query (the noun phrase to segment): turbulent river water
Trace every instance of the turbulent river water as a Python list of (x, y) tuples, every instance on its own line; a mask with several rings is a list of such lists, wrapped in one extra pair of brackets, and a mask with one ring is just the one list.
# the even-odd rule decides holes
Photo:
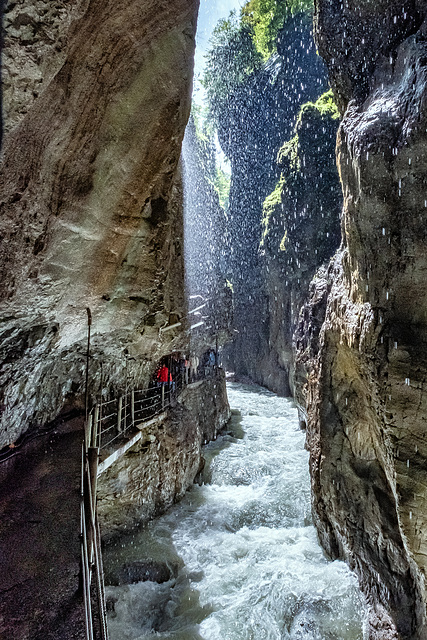
[(203, 485), (193, 485), (183, 501), (164, 516), (127, 538), (122, 545), (107, 549), (105, 557), (107, 580), (125, 563), (150, 559), (155, 563), (165, 563), (172, 569), (174, 577), (161, 585), (150, 581), (107, 588), (107, 596), (115, 605), (109, 617), (110, 640), (142, 640), (152, 638), (185, 640), (362, 640), (364, 605), (354, 577), (343, 563), (327, 561), (320, 547), (310, 518), (310, 487), (307, 453), (304, 449), (305, 435), (299, 430), (296, 410), (290, 400), (278, 397), (260, 387), (231, 383), (228, 388), (233, 417), (227, 432), (205, 448), (206, 465)]

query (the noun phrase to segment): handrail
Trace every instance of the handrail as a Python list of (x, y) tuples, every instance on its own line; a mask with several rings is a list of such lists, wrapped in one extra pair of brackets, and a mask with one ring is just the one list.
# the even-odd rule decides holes
[[(130, 430), (134, 429), (137, 424), (147, 421), (160, 414), (170, 406), (174, 396), (188, 381), (188, 375), (177, 375), (175, 382), (168, 383), (160, 386), (144, 388), (127, 389), (123, 395), (107, 402), (103, 401), (96, 404), (92, 412), (93, 418), (97, 423), (96, 428), (99, 435), (99, 446), (101, 450), (106, 449), (118, 440), (125, 437)], [(116, 403), (116, 411), (111, 410), (111, 403)], [(104, 415), (108, 408), (108, 414)], [(113, 431), (115, 436), (111, 437)]]
[[(91, 411), (85, 424), (85, 436), (82, 445), (81, 499), (81, 553), (83, 592), (85, 612), (86, 634), (86, 640), (94, 640), (98, 637), (102, 640), (108, 640), (108, 632), (106, 608), (100, 532), (97, 511), (97, 501), (96, 497), (97, 485), (97, 474), (99, 455), (99, 446), (98, 421), (93, 419), (97, 409)], [(93, 570), (95, 570), (99, 628), (97, 629), (92, 612), (91, 587)]]
[[(108, 631), (100, 531), (97, 510), (97, 482), (99, 458), (100, 451), (109, 447), (118, 440), (127, 436), (129, 431), (161, 414), (171, 406), (174, 396), (189, 383), (188, 368), (184, 375), (178, 375), (174, 382), (144, 389), (126, 389), (125, 394), (108, 401), (101, 401), (94, 406), (88, 414), (85, 423), (84, 440), (82, 446), (81, 497), (81, 554), (83, 591), (85, 611), (86, 631), (86, 640), (108, 640)], [(95, 624), (92, 608), (91, 590), (93, 569), (96, 575), (96, 585), (99, 625)], [(205, 370), (200, 379), (205, 379), (218, 368), (215, 366)], [(105, 436), (115, 429), (115, 436), (106, 440)], [(115, 402), (117, 410), (111, 413), (111, 406)], [(105, 411), (109, 411), (107, 415), (103, 415)]]

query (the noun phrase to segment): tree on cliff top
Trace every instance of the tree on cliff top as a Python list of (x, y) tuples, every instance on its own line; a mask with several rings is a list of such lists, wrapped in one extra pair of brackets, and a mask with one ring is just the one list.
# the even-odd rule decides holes
[(248, 26), (242, 24), (238, 19), (235, 12), (231, 12), (229, 18), (220, 21), (214, 30), (211, 40), (211, 47), (206, 56), (205, 73), (203, 83), (207, 93), (210, 114), (217, 127), (226, 116), (226, 110), (229, 99), (239, 87), (243, 85), (252, 73), (262, 65), (262, 58), (255, 48), (251, 30)]
[(264, 60), (268, 59), (272, 53), (276, 50), (278, 34), (285, 23), (291, 18), (298, 13), (305, 12), (312, 12), (313, 8), (313, 0), (249, 0), (243, 7), (241, 11), (241, 17), (242, 25), (246, 27), (251, 33), (254, 41), (255, 47)]
[(249, 0), (242, 8), (239, 18), (233, 10), (228, 18), (220, 21), (214, 30), (210, 43), (210, 48), (207, 54), (203, 84), (206, 89), (209, 107), (209, 113), (216, 127), (220, 129), (221, 123), (228, 120), (230, 103), (251, 76), (262, 67), (266, 60), (277, 50), (278, 38), (281, 29), (298, 13), (309, 13), (313, 7), (313, 0)]

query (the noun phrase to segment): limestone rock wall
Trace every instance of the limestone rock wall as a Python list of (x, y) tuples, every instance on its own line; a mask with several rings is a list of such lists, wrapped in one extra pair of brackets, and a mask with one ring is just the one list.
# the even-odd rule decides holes
[(343, 246), (329, 269), (312, 286), (310, 303), (304, 310), (298, 335), (300, 363), (310, 372), (306, 388), (308, 401), (308, 444), (310, 449), (315, 518), (322, 542), (331, 555), (345, 558), (358, 574), (370, 606), (369, 638), (426, 639), (427, 635), (425, 577), (427, 550), (426, 437), (427, 301), (425, 283), (427, 267), (427, 180), (426, 176), (427, 114), (427, 44), (426, 33), (427, 3), (423, 1), (388, 2), (316, 0), (316, 26), (319, 49), (329, 66), (332, 83), (344, 116), (338, 135), (338, 164), (345, 198), (342, 219)]
[[(279, 36), (278, 51), (230, 97), (227, 116), (219, 129), (219, 140), (231, 163), (232, 172), (228, 218), (228, 237), (232, 249), (229, 253), (229, 278), (233, 283), (234, 326), (237, 331), (228, 366), (238, 374), (249, 377), (256, 382), (283, 393), (289, 393), (288, 379), (276, 364), (270, 365), (269, 322), (268, 297), (266, 293), (262, 261), (258, 252), (262, 237), (263, 202), (274, 188), (278, 180), (277, 155), (283, 144), (291, 137), (301, 104), (318, 98), (326, 88), (326, 70), (315, 49), (310, 18), (304, 14), (296, 16), (285, 24)], [(279, 385), (273, 383), (272, 371), (280, 380)]]
[(263, 275), (268, 303), (268, 349), (261, 360), (257, 363), (265, 385), (274, 391), (284, 395), (293, 395), (295, 379), (293, 336), (301, 308), (307, 297), (310, 281), (320, 265), (329, 261), (339, 245), (341, 240), (339, 215), (342, 204), (340, 184), (336, 167), (335, 153), (336, 135), (339, 122), (337, 109), (328, 91), (317, 102), (304, 104), (299, 114), (292, 139), (284, 144), (278, 155), (278, 163), (281, 169), (281, 175), (275, 189), (265, 201), (264, 208), (263, 234), (261, 244)]
[(107, 540), (121, 534), (135, 526), (147, 523), (152, 518), (161, 514), (182, 497), (193, 482), (203, 463), (202, 454), (202, 445), (208, 441), (216, 438), (218, 431), (224, 427), (231, 415), (227, 398), (224, 373), (219, 369), (217, 376), (194, 384), (184, 389), (176, 405), (169, 413), (167, 419), (145, 429), (141, 440), (122, 458), (99, 477), (98, 492), (98, 508), (103, 538)]
[(93, 315), (92, 338), (91, 393), (99, 393), (101, 360), (104, 388), (124, 386), (126, 347), (130, 352), (126, 375), (147, 380), (155, 360), (179, 343), (180, 335), (169, 332), (163, 338), (159, 328), (177, 321), (184, 311), (182, 188), (178, 165), (182, 140), (189, 113), (198, 0), (168, 0), (128, 2), (124, 0), (18, 0), (10, 0), (5, 4), (2, 62), (4, 135), (0, 172), (0, 324), (1, 447), (12, 443), (25, 431), (54, 418), (61, 411), (81, 403), (85, 365), (86, 307), (90, 307)]

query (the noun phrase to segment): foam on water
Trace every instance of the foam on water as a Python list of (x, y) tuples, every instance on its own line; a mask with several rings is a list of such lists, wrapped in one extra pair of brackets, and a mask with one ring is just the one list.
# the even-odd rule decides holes
[(299, 429), (296, 411), (291, 401), (276, 396), (258, 387), (230, 384), (229, 401), (235, 413), (230, 432), (205, 448), (205, 456), (210, 462), (205, 472), (205, 485), (193, 487), (182, 503), (144, 530), (134, 534), (121, 548), (107, 550), (106, 563), (118, 564), (129, 559), (165, 560), (171, 565), (180, 567), (176, 578), (160, 586), (150, 582), (118, 587), (108, 587), (107, 594), (116, 598), (115, 611), (109, 622), (111, 640), (142, 640), (152, 637), (179, 640), (362, 640), (364, 606), (354, 577), (343, 563), (327, 561), (319, 545), (310, 516), (310, 485), (308, 469), (308, 455), (304, 448), (305, 435)]

